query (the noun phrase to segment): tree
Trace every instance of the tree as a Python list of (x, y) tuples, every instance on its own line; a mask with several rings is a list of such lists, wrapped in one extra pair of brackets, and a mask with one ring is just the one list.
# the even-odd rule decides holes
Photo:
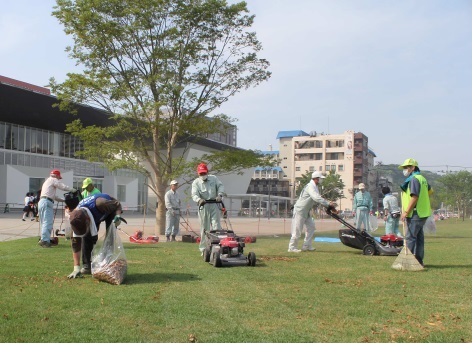
[[(82, 103), (103, 109), (113, 117), (109, 127), (83, 127), (78, 120), (68, 126), (68, 131), (84, 140), (83, 156), (90, 160), (104, 162), (109, 169), (128, 168), (139, 170), (148, 177), (149, 187), (162, 203), (168, 182), (174, 178), (195, 173), (196, 159), (189, 162), (173, 153), (177, 144), (226, 130), (233, 120), (224, 114), (213, 114), (216, 109), (239, 91), (255, 86), (269, 78), (268, 61), (257, 56), (262, 47), (254, 32), (249, 31), (255, 16), (249, 15), (245, 2), (229, 5), (224, 0), (109, 0), (105, 1), (87, 0), (58, 0), (53, 14), (64, 26), (66, 34), (73, 36), (74, 46), (67, 49), (70, 55), (83, 69), (83, 73), (69, 73), (66, 81), (59, 85), (53, 78), (49, 85), (58, 97), (62, 109), (73, 110), (73, 103)], [(239, 172), (248, 167), (267, 164), (256, 151), (235, 150), (202, 156), (199, 161), (213, 162), (212, 171)], [(164, 206), (159, 206), (156, 215), (156, 226), (163, 234), (165, 219)]]
[(461, 214), (464, 221), (466, 213), (470, 206), (472, 199), (472, 173), (465, 171), (458, 171), (460, 172), (446, 174), (438, 179), (438, 182), (442, 185), (439, 189), (439, 196), (446, 204), (458, 209), (460, 216)]
[[(318, 186), (319, 187), (320, 195), (324, 198), (330, 201), (335, 202), (343, 198), (343, 190), (345, 186), (339, 175), (334, 172), (327, 175)], [(299, 196), (305, 185), (309, 183), (311, 179), (312, 172), (306, 171), (299, 180), (300, 182), (296, 192), (297, 196)]]

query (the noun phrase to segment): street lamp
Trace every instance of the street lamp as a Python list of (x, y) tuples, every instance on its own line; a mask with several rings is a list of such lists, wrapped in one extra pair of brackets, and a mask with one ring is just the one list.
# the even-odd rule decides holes
[(271, 198), (270, 200), (271, 194), (271, 175), (268, 173), (271, 172), (272, 168), (268, 167), (265, 168), (266, 173), (266, 177), (268, 181), (268, 218), (270, 221), (271, 213)]

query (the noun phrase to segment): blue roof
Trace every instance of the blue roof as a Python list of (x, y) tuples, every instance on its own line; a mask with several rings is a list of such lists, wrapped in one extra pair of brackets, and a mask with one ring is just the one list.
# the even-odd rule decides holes
[(279, 131), (278, 135), (277, 135), (276, 139), (285, 138), (295, 137), (300, 136), (309, 136), (309, 134), (301, 130), (292, 130), (290, 131)]
[(368, 152), (374, 156), (372, 157), (377, 157), (375, 153), (372, 149), (368, 148)]

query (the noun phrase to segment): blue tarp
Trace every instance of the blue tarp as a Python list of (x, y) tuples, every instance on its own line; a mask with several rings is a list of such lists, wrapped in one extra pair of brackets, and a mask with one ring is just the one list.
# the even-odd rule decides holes
[[(325, 237), (316, 237), (315, 236), (314, 241), (319, 242), (324, 242), (337, 243), (341, 242), (339, 238)], [(381, 237), (375, 237), (373, 238), (379, 242), (381, 241), (380, 238)]]
[(340, 239), (339, 238), (323, 237), (315, 237), (314, 241), (318, 242), (322, 242), (339, 243), (340, 241)]

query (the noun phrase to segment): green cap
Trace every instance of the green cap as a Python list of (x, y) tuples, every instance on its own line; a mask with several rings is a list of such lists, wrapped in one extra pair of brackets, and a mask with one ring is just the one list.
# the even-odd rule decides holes
[(398, 166), (398, 169), (402, 169), (407, 166), (413, 166), (418, 167), (418, 163), (415, 159), (411, 158), (409, 158), (405, 160), (402, 165)]
[(91, 184), (93, 184), (93, 182), (91, 178), (87, 178), (83, 180), (83, 184), (82, 189), (84, 189)]

